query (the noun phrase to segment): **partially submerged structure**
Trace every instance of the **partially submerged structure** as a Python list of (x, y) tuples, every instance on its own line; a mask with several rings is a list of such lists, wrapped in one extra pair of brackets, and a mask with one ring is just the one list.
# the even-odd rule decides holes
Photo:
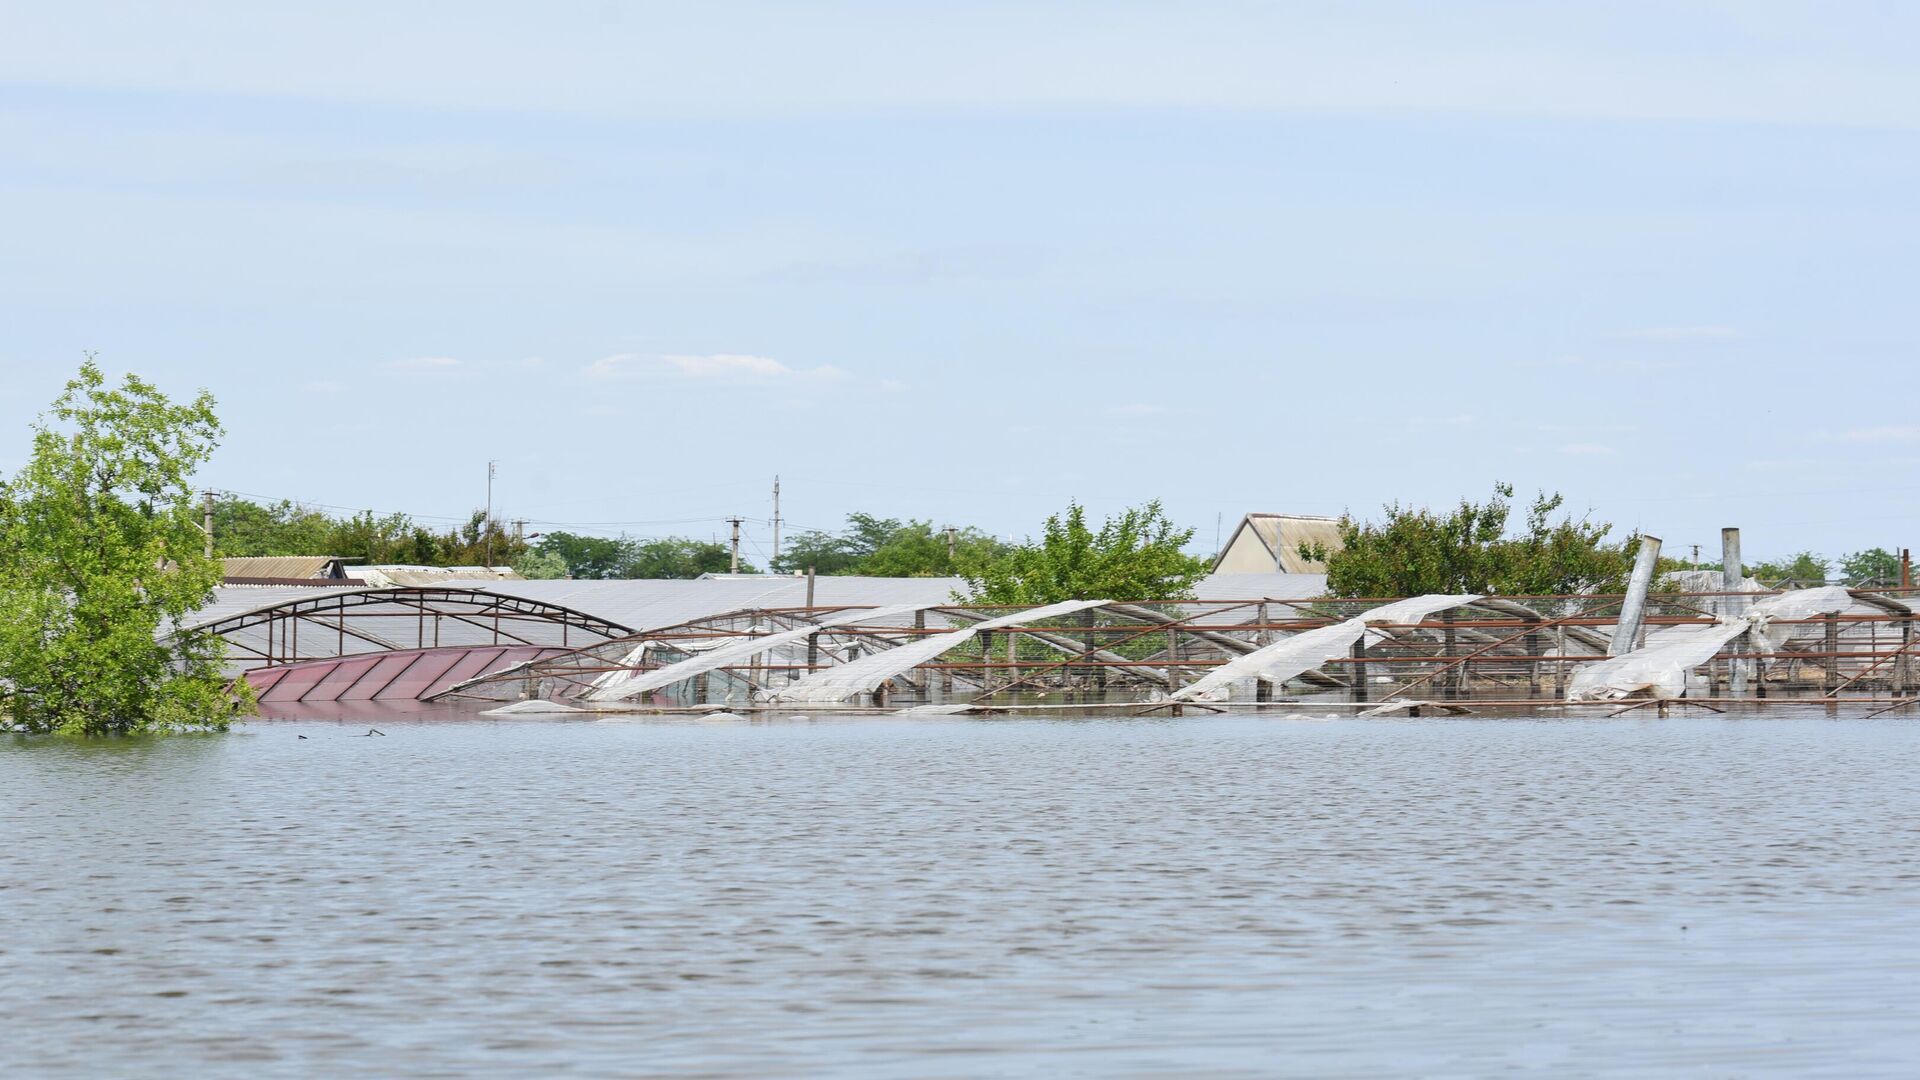
[(681, 581), (488, 581), (377, 588), (324, 582), (229, 588), (191, 626), (227, 638), (234, 672), (256, 687), (268, 714), (452, 701), (473, 708), (536, 701), (583, 711), (626, 710), (922, 708), (953, 709), (1067, 708), (1226, 709), (1290, 700), (1394, 710), (1438, 703), (1485, 708), (1682, 701), (1712, 705), (1810, 699), (1887, 706), (1917, 698), (1912, 633), (1920, 592), (1825, 588), (1772, 593), (1737, 575), (1692, 575), (1652, 588), (1655, 549), (1644, 553), (1633, 594), (1519, 597), (1460, 595), (1375, 599), (1325, 599), (1323, 577), (1309, 574), (1216, 574), (1202, 581), (1190, 601), (1088, 599), (1034, 608), (961, 604), (958, 580), (745, 575)]

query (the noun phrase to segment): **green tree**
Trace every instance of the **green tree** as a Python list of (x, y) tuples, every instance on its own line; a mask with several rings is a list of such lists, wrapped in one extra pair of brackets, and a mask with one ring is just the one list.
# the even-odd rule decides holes
[(437, 557), (433, 564), (444, 566), (511, 566), (527, 549), (527, 544), (509, 534), (497, 518), (488, 518), (485, 511), (475, 509), (465, 524), (450, 530), (437, 538)]
[(222, 639), (182, 629), (184, 619), (210, 602), (221, 575), (218, 563), (205, 557), (191, 480), (194, 470), (208, 460), (221, 433), (211, 396), (203, 391), (190, 404), (175, 405), (154, 386), (132, 375), (113, 390), (91, 357), (34, 427), (31, 456), (19, 475), (0, 485), (0, 719), (13, 730), (98, 735), (227, 726), (237, 704), (221, 672)]
[(896, 527), (890, 535), (857, 563), (852, 572), (863, 575), (885, 577), (936, 577), (957, 575), (960, 566), (985, 563), (1002, 551), (1006, 546), (975, 528), (955, 529), (952, 539), (953, 554), (949, 556), (949, 538), (944, 530), (935, 530), (931, 522), (914, 520)]
[(810, 568), (821, 575), (855, 575), (897, 577), (953, 576), (961, 563), (981, 563), (1005, 546), (976, 528), (955, 529), (953, 540), (954, 554), (949, 557), (947, 531), (935, 528), (930, 521), (883, 518), (863, 513), (848, 514), (846, 529), (838, 533), (812, 531), (800, 533), (789, 540), (775, 566), (776, 572), (804, 571)]
[(1556, 522), (1551, 517), (1564, 503), (1561, 495), (1540, 493), (1529, 508), (1524, 528), (1518, 535), (1508, 536), (1513, 488), (1497, 483), (1492, 497), (1481, 505), (1465, 500), (1447, 514), (1390, 504), (1381, 523), (1360, 522), (1347, 515), (1339, 521), (1343, 547), (1335, 552), (1303, 544), (1302, 554), (1327, 562), (1330, 595), (1387, 597), (1464, 593), (1530, 595), (1622, 591), (1638, 546), (1637, 535), (1618, 545), (1603, 542), (1612, 526), (1564, 517)]
[(522, 577), (531, 580), (556, 579), (568, 577), (568, 564), (561, 556), (551, 551), (532, 550), (523, 554), (513, 565), (513, 570)]
[(243, 498), (224, 496), (216, 500), (214, 510), (214, 531), (217, 556), (224, 557), (318, 555), (342, 554), (327, 549), (335, 523), (326, 514), (285, 500), (265, 506)]
[(338, 556), (350, 562), (373, 564), (413, 563), (431, 564), (438, 553), (437, 546), (430, 543), (427, 548), (429, 558), (420, 561), (414, 557), (422, 551), (421, 538), (425, 531), (418, 529), (407, 515), (399, 513), (377, 516), (370, 510), (353, 516), (332, 521), (320, 548), (301, 553)]
[(1841, 576), (1847, 585), (1857, 587), (1878, 587), (1897, 586), (1900, 581), (1900, 559), (1895, 553), (1876, 547), (1844, 556), (1839, 561)]
[(1826, 579), (1830, 568), (1829, 560), (1811, 551), (1801, 551), (1787, 558), (1751, 564), (1745, 567), (1746, 574), (1768, 585), (1776, 585), (1789, 582), (1803, 586), (1823, 584)]
[(1046, 604), (1071, 599), (1166, 600), (1190, 598), (1193, 585), (1207, 573), (1209, 561), (1183, 552), (1195, 530), (1178, 528), (1167, 518), (1158, 499), (1108, 518), (1097, 532), (1088, 525), (1084, 508), (1075, 502), (1045, 522), (1041, 539), (964, 560), (960, 572), (968, 587), (967, 601), (990, 604)]
[[(616, 576), (628, 578), (667, 578), (690, 579), (708, 573), (724, 573), (730, 570), (731, 554), (727, 547), (719, 543), (672, 537), (636, 543)], [(742, 573), (755, 573), (755, 568), (743, 561), (740, 568)]]
[(540, 552), (556, 556), (564, 561), (570, 575), (577, 579), (603, 579), (629, 576), (625, 571), (634, 553), (635, 543), (626, 537), (611, 538), (587, 536), (561, 531), (551, 531), (543, 534), (535, 546)]

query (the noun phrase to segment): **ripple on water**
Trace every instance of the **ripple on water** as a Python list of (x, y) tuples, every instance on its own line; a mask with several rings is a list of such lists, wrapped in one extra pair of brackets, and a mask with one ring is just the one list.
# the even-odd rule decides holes
[(996, 1074), (1482, 1073), (1502, 1069), (1644, 1073), (1897, 1074), (1920, 1050), (1920, 920), (1915, 911), (1918, 723), (1798, 720), (1275, 722), (1250, 718), (1117, 722), (814, 719), (805, 725), (394, 723), (383, 741), (332, 724), (255, 724), (240, 735), (105, 748), (17, 739), (0, 745), (0, 887), (11, 933), (0, 944), (0, 1009), (14, 1018), (0, 1068), (30, 1075), (400, 1073), (970, 1076)]

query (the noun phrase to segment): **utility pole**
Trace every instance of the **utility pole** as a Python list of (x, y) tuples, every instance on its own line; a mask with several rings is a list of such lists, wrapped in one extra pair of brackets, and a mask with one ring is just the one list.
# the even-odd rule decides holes
[(205, 557), (210, 560), (214, 557), (214, 542), (213, 521), (215, 492), (207, 489), (203, 494), (203, 507), (204, 525), (203, 523)]
[(769, 572), (773, 572), (776, 568), (780, 558), (781, 537), (780, 484), (778, 474), (774, 478), (772, 493), (773, 508), (771, 564), (768, 568)]
[(514, 519), (512, 523), (514, 527), (513, 535), (516, 545), (524, 543), (524, 526), (528, 523), (528, 519)]
[(727, 519), (732, 526), (730, 573), (739, 574), (739, 552), (741, 535), (740, 530), (744, 519), (739, 517)]
[(947, 557), (951, 565), (956, 553), (956, 528), (950, 525), (945, 528), (947, 547)]
[(487, 470), (486, 509), (482, 525), (486, 566), (491, 570), (492, 506), (492, 490), (497, 464), (496, 460), (489, 460)]

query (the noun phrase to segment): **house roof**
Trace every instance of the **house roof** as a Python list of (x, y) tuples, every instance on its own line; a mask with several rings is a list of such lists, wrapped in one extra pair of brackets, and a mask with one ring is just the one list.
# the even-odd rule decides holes
[(1243, 532), (1251, 532), (1274, 559), (1279, 572), (1291, 574), (1325, 574), (1325, 562), (1304, 558), (1299, 551), (1301, 545), (1319, 544), (1331, 551), (1342, 548), (1338, 519), (1329, 517), (1267, 513), (1248, 513), (1229, 542), (1216, 557), (1215, 569), (1228, 551), (1239, 541)]
[(521, 575), (507, 567), (460, 566), (446, 567), (400, 564), (381, 564), (377, 565), (358, 565), (347, 568), (349, 574), (364, 581), (371, 587), (433, 587), (453, 584), (459, 582), (492, 582), (521, 580)]
[(238, 557), (222, 559), (223, 576), (229, 578), (277, 579), (319, 579), (334, 576), (333, 571), (339, 562), (337, 558), (326, 556), (280, 556), (276, 557)]

